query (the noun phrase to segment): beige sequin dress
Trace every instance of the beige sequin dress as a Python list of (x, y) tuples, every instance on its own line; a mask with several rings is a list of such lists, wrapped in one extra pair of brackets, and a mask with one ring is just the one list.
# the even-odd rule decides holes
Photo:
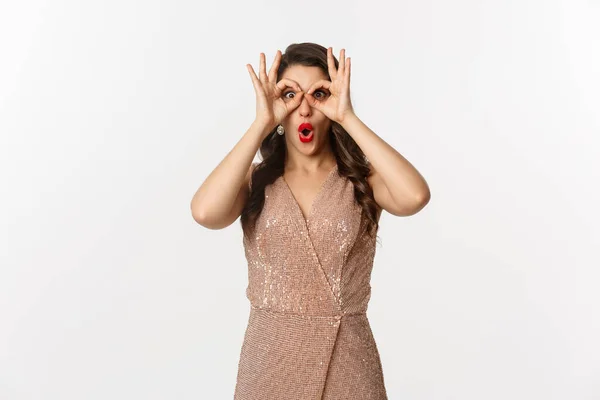
[(377, 239), (366, 234), (357, 235), (363, 218), (362, 209), (354, 200), (354, 185), (347, 179), (339, 175), (337, 164), (330, 172), (313, 202), (309, 215), (305, 219), (285, 179), (281, 176), (265, 188), (265, 202), (253, 235), (244, 239), (245, 254), (248, 262), (249, 283), (246, 292), (251, 308), (240, 356), (234, 400), (383, 400), (387, 398), (379, 354), (366, 313), (371, 291), (370, 280)]

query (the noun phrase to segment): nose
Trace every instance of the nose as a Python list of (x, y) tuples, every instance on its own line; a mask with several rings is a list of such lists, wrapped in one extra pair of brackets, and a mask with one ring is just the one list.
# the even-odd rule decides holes
[(303, 117), (307, 117), (311, 115), (312, 110), (309, 104), (307, 99), (304, 96), (301, 102), (301, 103), (298, 108), (299, 108), (299, 114)]

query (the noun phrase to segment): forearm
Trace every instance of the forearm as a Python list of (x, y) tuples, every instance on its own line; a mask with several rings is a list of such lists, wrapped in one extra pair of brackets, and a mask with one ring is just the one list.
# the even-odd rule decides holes
[(192, 198), (191, 205), (192, 214), (198, 220), (208, 216), (212, 219), (218, 219), (228, 214), (232, 208), (251, 164), (267, 131), (272, 129), (255, 121), (232, 149), (207, 177)]
[(430, 195), (429, 188), (425, 180), (415, 167), (397, 151), (363, 123), (354, 113), (346, 118), (342, 125), (356, 142), (380, 176), (391, 196), (396, 204), (405, 204), (407, 202), (421, 201)]

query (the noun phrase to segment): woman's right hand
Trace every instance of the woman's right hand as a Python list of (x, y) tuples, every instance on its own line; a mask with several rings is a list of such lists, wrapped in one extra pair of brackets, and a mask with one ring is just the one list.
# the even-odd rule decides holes
[[(304, 94), (297, 83), (289, 79), (282, 79), (276, 83), (277, 76), (277, 72), (281, 58), (281, 52), (278, 50), (268, 76), (266, 72), (266, 63), (264, 53), (260, 53), (260, 67), (259, 72), (260, 78), (257, 77), (251, 65), (247, 63), (247, 68), (250, 74), (256, 94), (256, 122), (262, 124), (270, 130), (282, 122), (289, 113), (300, 105)], [(297, 92), (293, 98), (284, 99), (282, 96), (285, 88), (290, 88)]]

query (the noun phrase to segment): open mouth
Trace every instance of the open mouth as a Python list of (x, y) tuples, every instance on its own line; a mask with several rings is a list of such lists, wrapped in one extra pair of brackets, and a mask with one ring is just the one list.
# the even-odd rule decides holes
[(310, 123), (302, 123), (298, 128), (300, 141), (304, 143), (311, 142), (314, 136), (313, 127)]

